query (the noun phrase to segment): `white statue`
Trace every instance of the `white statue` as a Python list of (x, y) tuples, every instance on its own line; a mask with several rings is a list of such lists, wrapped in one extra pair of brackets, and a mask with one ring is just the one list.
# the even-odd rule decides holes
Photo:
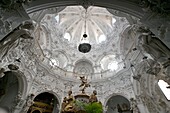
[(149, 30), (145, 28), (141, 28), (143, 27), (139, 28), (138, 32), (140, 32), (140, 34), (138, 38), (139, 40), (138, 39), (138, 44), (141, 45), (143, 50), (149, 54), (156, 60), (160, 62), (167, 60), (170, 58), (170, 50), (159, 38), (155, 37), (153, 33)]
[(169, 71), (170, 73), (170, 50), (159, 38), (155, 37), (153, 33), (149, 30), (145, 28), (140, 27), (138, 31), (140, 34), (138, 38), (139, 39), (138, 42), (138, 46), (139, 44), (142, 48), (145, 53), (146, 51), (146, 53), (151, 55), (153, 59), (161, 64), (165, 70), (165, 74), (168, 76), (170, 76)]

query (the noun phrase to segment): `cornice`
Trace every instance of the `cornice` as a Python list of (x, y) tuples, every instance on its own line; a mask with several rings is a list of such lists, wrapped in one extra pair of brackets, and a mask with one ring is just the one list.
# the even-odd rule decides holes
[(40, 0), (42, 1), (33, 1), (28, 5), (30, 6), (25, 6), (26, 9), (28, 14), (44, 9), (55, 7), (63, 6), (78, 5), (85, 5), (83, 4), (88, 5), (99, 6), (113, 9), (121, 11), (129, 14), (134, 16), (138, 18), (142, 18), (143, 14), (144, 16), (144, 11), (142, 9), (139, 5), (140, 4), (136, 4), (136, 2), (125, 1), (119, 0), (120, 1), (114, 0), (104, 0), (106, 1), (98, 0), (91, 0), (88, 2), (84, 2), (83, 0), (79, 1), (75, 0), (62, 0), (64, 1), (57, 0), (59, 1), (53, 0), (48, 0), (48, 4), (45, 0)]

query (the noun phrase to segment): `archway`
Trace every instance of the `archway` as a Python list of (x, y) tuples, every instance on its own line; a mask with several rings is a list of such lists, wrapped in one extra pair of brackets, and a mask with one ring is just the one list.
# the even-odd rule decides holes
[(59, 102), (55, 95), (52, 94), (48, 92), (44, 92), (38, 95), (34, 98), (34, 102), (32, 106), (30, 108), (27, 113), (57, 113), (59, 110), (60, 109), (56, 106), (60, 103)]
[(88, 74), (86, 75), (94, 73), (93, 65), (89, 60), (85, 59), (82, 59), (78, 61), (75, 63), (74, 71), (73, 69), (74, 73), (82, 74), (86, 74), (84, 75)]
[[(0, 77), (0, 107), (5, 107), (9, 109), (12, 109), (13, 106), (19, 102), (19, 96), (23, 96), (21, 95), (22, 91), (19, 90), (23, 88), (20, 88), (20, 85), (19, 80), (16, 74), (17, 73), (14, 73), (10, 71), (9, 72), (5, 72), (5, 77), (4, 75), (1, 79)], [(20, 95), (19, 93), (20, 91)]]
[(37, 110), (36, 110), (31, 113), (43, 113), (41, 111)]
[(106, 106), (107, 110), (107, 113), (131, 113), (130, 108), (130, 103), (128, 99), (120, 95), (118, 95), (110, 97), (106, 104), (107, 108)]

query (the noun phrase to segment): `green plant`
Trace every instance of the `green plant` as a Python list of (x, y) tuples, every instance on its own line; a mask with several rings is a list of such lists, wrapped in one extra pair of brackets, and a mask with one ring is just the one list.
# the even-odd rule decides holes
[(97, 102), (93, 102), (93, 103), (86, 104), (84, 108), (86, 112), (87, 113), (102, 113), (103, 112), (102, 105), (102, 104)]
[(103, 111), (102, 104), (98, 102), (88, 103), (87, 103), (80, 101), (76, 100), (75, 103), (75, 105), (78, 111), (81, 110), (86, 112), (87, 113), (102, 113)]

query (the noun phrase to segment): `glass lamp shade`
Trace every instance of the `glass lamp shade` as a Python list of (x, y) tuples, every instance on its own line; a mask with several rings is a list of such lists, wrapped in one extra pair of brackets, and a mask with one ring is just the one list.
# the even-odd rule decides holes
[(80, 52), (85, 53), (89, 52), (91, 49), (91, 45), (88, 43), (81, 43), (83, 44), (79, 44), (78, 49)]
[(85, 34), (87, 33), (83, 34), (83, 39), (81, 43), (80, 45), (79, 43), (78, 49), (80, 52), (85, 53), (89, 52), (91, 49), (91, 45), (88, 43), (87, 38), (87, 34)]

